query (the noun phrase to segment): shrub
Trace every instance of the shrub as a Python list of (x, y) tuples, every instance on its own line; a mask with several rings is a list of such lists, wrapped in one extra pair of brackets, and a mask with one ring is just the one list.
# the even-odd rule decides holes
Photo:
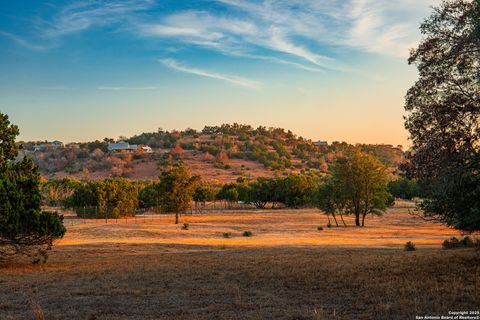
[(461, 244), (465, 247), (466, 247), (470, 248), (475, 247), (475, 243), (473, 239), (471, 237), (467, 236), (466, 236), (461, 240)]
[(332, 228), (332, 224), (330, 222), (327, 224), (327, 228)]
[(230, 232), (224, 232), (223, 235), (224, 238), (231, 238), (231, 236), (232, 236)]
[(411, 241), (409, 241), (405, 244), (404, 251), (415, 251), (416, 249), (416, 248), (413, 242)]
[(189, 230), (189, 223), (185, 223), (187, 222), (183, 223), (182, 230)]
[(458, 248), (462, 246), (461, 242), (455, 237), (453, 237), (448, 240), (446, 240), (443, 242), (442, 247), (445, 249), (453, 249)]
[(244, 237), (250, 237), (254, 234), (250, 231), (244, 231), (243, 234)]
[(319, 231), (323, 231), (324, 230), (323, 227), (320, 226), (316, 229)]
[(468, 248), (476, 248), (474, 247), (480, 248), (480, 239), (476, 239), (476, 240), (472, 239), (470, 236), (466, 236), (461, 240), (459, 240), (455, 237), (450, 238), (449, 240), (445, 240), (442, 245), (443, 248), (446, 249)]

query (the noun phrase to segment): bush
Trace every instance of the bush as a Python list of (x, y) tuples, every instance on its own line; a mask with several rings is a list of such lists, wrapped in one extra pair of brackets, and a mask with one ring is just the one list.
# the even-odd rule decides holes
[(323, 231), (324, 230), (323, 227), (320, 226), (316, 229), (319, 231)]
[(458, 248), (459, 246), (460, 241), (455, 237), (453, 237), (448, 240), (445, 240), (442, 245), (443, 248), (445, 249), (449, 249)]
[(224, 232), (223, 235), (224, 238), (231, 238), (231, 236), (232, 236), (230, 232)]
[(332, 228), (332, 224), (330, 222), (327, 224), (327, 228)]
[(470, 237), (469, 236), (465, 236), (462, 240), (459, 240), (455, 237), (450, 238), (449, 240), (445, 240), (442, 245), (443, 249), (448, 249), (469, 248), (480, 247), (480, 238), (475, 241)]
[(409, 241), (405, 244), (404, 251), (415, 251), (416, 249), (416, 248), (413, 242), (411, 241)]
[(185, 223), (187, 222), (183, 223), (182, 230), (189, 230), (189, 223)]
[(465, 247), (466, 247), (470, 248), (475, 247), (475, 243), (473, 239), (471, 237), (467, 236), (465, 236), (461, 241), (462, 245)]
[(244, 237), (250, 237), (254, 234), (250, 231), (244, 231), (243, 234)]

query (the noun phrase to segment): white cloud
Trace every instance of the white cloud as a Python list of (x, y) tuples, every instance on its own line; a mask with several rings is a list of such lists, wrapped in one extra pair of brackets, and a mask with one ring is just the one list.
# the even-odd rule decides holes
[[(439, 4), (440, 0), (278, 0), (212, 0), (206, 1), (196, 9), (160, 12), (156, 10), (147, 10), (162, 2), (151, 0), (123, 0), (114, 2), (94, 1), (81, 1), (64, 7), (48, 21), (44, 21), (33, 26), (32, 30), (39, 30), (34, 42), (11, 33), (0, 31), (0, 35), (11, 39), (20, 45), (33, 50), (46, 50), (54, 44), (59, 43), (62, 37), (94, 27), (115, 26), (116, 30), (129, 33), (147, 40), (151, 38), (165, 39), (190, 46), (197, 46), (231, 56), (265, 60), (289, 65), (314, 72), (330, 69), (349, 73), (352, 68), (346, 67), (346, 63), (337, 58), (335, 50), (344, 48), (383, 55), (404, 58), (408, 55), (409, 49), (420, 40), (419, 24), (431, 11), (430, 6)], [(215, 11), (210, 9), (211, 1), (224, 6), (226, 10)]]
[(38, 51), (44, 51), (48, 49), (48, 47), (46, 46), (34, 44), (14, 34), (0, 30), (0, 35), (10, 39), (19, 45), (28, 49)]
[(167, 67), (177, 71), (181, 72), (214, 79), (220, 80), (234, 85), (252, 89), (260, 89), (262, 85), (261, 83), (256, 81), (240, 77), (222, 74), (189, 67), (183, 65), (172, 59), (162, 59), (158, 61)]
[(110, 25), (122, 21), (128, 20), (133, 13), (147, 9), (155, 3), (153, 0), (125, 0), (121, 1), (109, 2), (87, 1), (76, 2), (63, 8), (54, 18), (53, 21), (42, 28), (42, 36), (49, 38), (57, 38), (68, 34), (82, 31), (95, 26), (101, 26)]

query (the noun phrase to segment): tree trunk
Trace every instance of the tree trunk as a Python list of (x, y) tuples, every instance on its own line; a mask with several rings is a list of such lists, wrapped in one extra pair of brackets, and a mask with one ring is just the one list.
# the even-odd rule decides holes
[(360, 215), (359, 213), (355, 213), (355, 222), (356, 226), (360, 226)]
[(340, 212), (340, 216), (343, 223), (344, 227), (348, 227), (347, 226), (343, 218), (343, 216)]
[(336, 224), (336, 227), (340, 226), (338, 224), (338, 222), (336, 218), (335, 214), (332, 214), (333, 217)]
[(362, 228), (364, 225), (364, 223), (366, 215), (365, 212), (362, 217)]
[(180, 213), (176, 212), (175, 217), (175, 224), (178, 224), (179, 222), (179, 214)]

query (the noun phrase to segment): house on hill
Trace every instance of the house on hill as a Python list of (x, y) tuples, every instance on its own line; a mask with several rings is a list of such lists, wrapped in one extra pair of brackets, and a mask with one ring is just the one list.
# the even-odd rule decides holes
[(52, 149), (54, 150), (64, 148), (64, 146), (63, 142), (56, 140), (52, 142), (48, 142), (40, 144), (36, 144), (33, 146), (33, 150), (34, 152), (39, 151), (45, 151), (48, 149)]
[(149, 146), (142, 146), (140, 147), (142, 151), (142, 152), (147, 153), (153, 153), (153, 151), (151, 147)]
[(328, 142), (326, 141), (319, 140), (312, 143), (316, 146), (328, 146)]
[(113, 143), (109, 143), (107, 148), (109, 152), (124, 151), (130, 152), (147, 153), (153, 153), (152, 147), (133, 144), (131, 146), (128, 142), (122, 141), (118, 141), (120, 142)]
[(33, 147), (33, 151), (35, 152), (40, 151), (45, 151), (47, 148), (47, 144), (35, 144)]
[(107, 149), (108, 147), (108, 151), (134, 151), (137, 149), (137, 145), (130, 145), (129, 143), (122, 141), (118, 141), (120, 142), (113, 143), (109, 143)]
[(63, 142), (56, 140), (51, 143), (53, 149), (60, 149), (64, 147), (64, 146)]

